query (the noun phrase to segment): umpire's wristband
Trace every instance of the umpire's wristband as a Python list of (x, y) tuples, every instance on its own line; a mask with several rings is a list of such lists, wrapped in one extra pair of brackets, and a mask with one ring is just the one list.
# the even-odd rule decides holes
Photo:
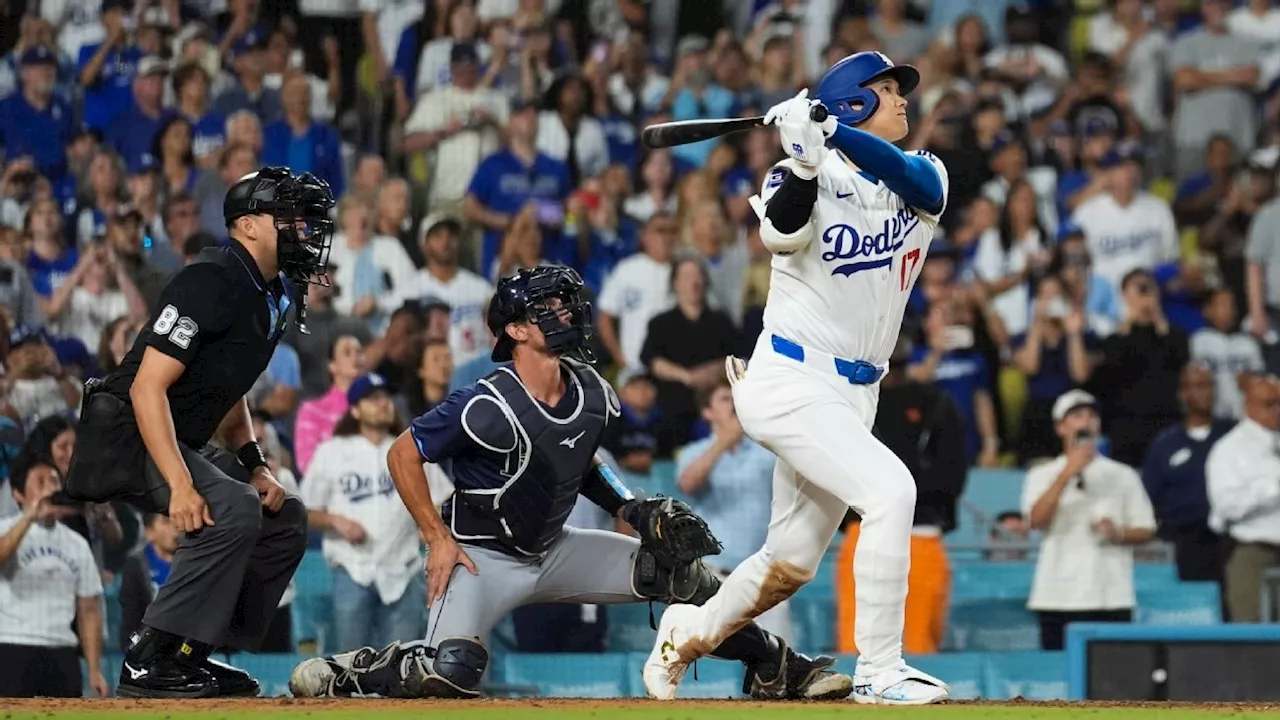
[(259, 444), (255, 441), (251, 441), (242, 446), (237, 453), (237, 458), (241, 465), (251, 472), (258, 467), (264, 467), (268, 465), (263, 451)]

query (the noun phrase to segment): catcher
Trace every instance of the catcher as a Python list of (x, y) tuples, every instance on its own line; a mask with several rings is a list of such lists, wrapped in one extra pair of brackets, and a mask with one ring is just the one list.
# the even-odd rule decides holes
[[(619, 402), (609, 385), (584, 360), (591, 359), (583, 344), (590, 333), (591, 305), (582, 299), (583, 281), (573, 269), (539, 266), (500, 281), (488, 309), (488, 324), (497, 339), (492, 359), (510, 363), (469, 387), (454, 391), (444, 402), (416, 420), (389, 450), (388, 464), (395, 486), (430, 547), (426, 563), (430, 612), (426, 639), (376, 649), (364, 648), (302, 662), (293, 670), (289, 688), (298, 697), (369, 695), (400, 698), (476, 698), (490, 657), (482, 641), (505, 615), (523, 604), (552, 602), (608, 604), (647, 601), (701, 604), (715, 593), (720, 581), (699, 560), (721, 549), (703, 521), (685, 505), (669, 498), (636, 499), (595, 455), (608, 421), (619, 416)], [(803, 656), (753, 623), (740, 629), (709, 654), (745, 664), (744, 692), (757, 699), (836, 699), (852, 692), (851, 678), (830, 671), (834, 658)], [(641, 537), (564, 526), (580, 494), (631, 525)], [(456, 490), (440, 513), (436, 512), (422, 462), (451, 463)]]

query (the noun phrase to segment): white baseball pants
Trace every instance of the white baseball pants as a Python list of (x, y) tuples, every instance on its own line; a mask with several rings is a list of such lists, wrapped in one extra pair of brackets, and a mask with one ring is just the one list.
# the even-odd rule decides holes
[(878, 385), (853, 385), (833, 371), (828, 373), (774, 353), (766, 330), (744, 377), (734, 382), (733, 392), (738, 415), (746, 433), (778, 456), (774, 474), (771, 521), (764, 547), (733, 571), (714, 597), (698, 609), (687, 631), (711, 646), (787, 597), (812, 578), (850, 506), (862, 516), (861, 533), (854, 559), (857, 616), (855, 640), (860, 651), (857, 675), (874, 675), (901, 665), (910, 542), (916, 495), (915, 479), (897, 456), (871, 434), (878, 398)]

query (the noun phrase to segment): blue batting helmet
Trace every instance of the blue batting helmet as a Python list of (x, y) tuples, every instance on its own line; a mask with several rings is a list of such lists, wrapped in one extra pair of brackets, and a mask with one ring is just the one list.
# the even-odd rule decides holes
[(540, 266), (530, 269), (522, 269), (513, 275), (500, 280), (487, 309), (487, 324), (497, 340), (491, 356), (494, 362), (511, 361), (515, 342), (505, 329), (509, 323), (529, 322), (537, 325), (544, 335), (548, 351), (553, 354), (575, 356), (587, 361), (592, 361), (591, 353), (584, 345), (592, 333), (592, 305), (583, 298), (584, 282), (578, 273), (571, 268), (559, 266)]
[(895, 65), (884, 53), (868, 51), (847, 56), (829, 69), (818, 82), (814, 95), (838, 121), (847, 125), (855, 126), (867, 120), (875, 113), (879, 103), (879, 95), (865, 86), (887, 76), (897, 80), (901, 94), (905, 96), (915, 89), (921, 79), (918, 70), (911, 65)]

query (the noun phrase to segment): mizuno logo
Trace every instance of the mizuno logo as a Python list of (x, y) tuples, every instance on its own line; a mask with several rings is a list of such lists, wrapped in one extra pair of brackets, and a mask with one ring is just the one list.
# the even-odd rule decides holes
[(125, 669), (133, 680), (137, 680), (148, 674), (148, 669), (135, 669), (127, 662), (123, 664)]
[(584, 436), (586, 431), (584, 430), (572, 438), (566, 438), (560, 441), (560, 444), (574, 450), (576, 442)]

